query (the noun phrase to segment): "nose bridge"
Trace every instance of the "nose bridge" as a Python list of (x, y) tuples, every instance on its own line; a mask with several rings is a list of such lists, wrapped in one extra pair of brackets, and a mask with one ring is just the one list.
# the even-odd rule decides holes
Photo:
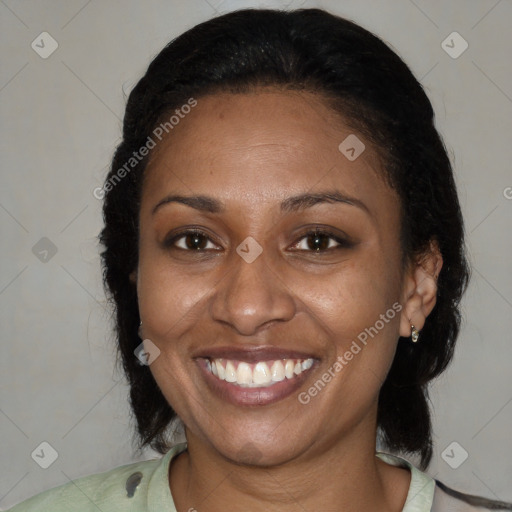
[(229, 324), (242, 335), (251, 335), (256, 333), (262, 325), (274, 321), (283, 321), (290, 320), (295, 314), (295, 304), (291, 294), (276, 272), (269, 268), (269, 264), (263, 253), (250, 264), (237, 254), (234, 254), (230, 269), (224, 279), (220, 282), (218, 291), (215, 295), (212, 309), (212, 313), (215, 320)]

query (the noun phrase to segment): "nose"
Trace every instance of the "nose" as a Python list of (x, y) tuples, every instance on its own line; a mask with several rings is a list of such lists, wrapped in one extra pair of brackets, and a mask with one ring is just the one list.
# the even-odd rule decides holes
[(250, 264), (236, 255), (234, 264), (219, 284), (217, 292), (214, 297), (211, 311), (214, 320), (230, 326), (239, 334), (247, 336), (254, 335), (274, 322), (283, 322), (292, 319), (296, 311), (296, 305), (291, 291), (282, 278), (268, 266), (263, 254)]

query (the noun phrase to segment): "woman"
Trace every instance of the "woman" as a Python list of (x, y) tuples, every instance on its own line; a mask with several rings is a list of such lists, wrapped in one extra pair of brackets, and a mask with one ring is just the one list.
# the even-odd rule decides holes
[[(116, 307), (119, 349), (131, 388), (131, 402), (142, 446), (150, 445), (164, 455), (161, 460), (132, 464), (43, 493), (11, 510), (103, 510), (171, 511), (270, 510), (377, 511), (512, 510), (512, 505), (454, 492), (424, 473), (432, 454), (432, 436), (426, 386), (450, 364), (460, 324), (459, 303), (469, 276), (464, 250), (463, 224), (449, 159), (434, 125), (431, 104), (408, 68), (383, 42), (357, 25), (317, 9), (288, 12), (244, 9), (196, 26), (169, 44), (154, 60), (128, 99), (122, 140), (103, 188), (105, 226), (101, 234), (105, 282)], [(187, 443), (170, 448), (170, 430), (176, 417), (184, 424)], [(375, 452), (377, 437), (388, 452), (419, 455), (420, 469), (394, 454)]]

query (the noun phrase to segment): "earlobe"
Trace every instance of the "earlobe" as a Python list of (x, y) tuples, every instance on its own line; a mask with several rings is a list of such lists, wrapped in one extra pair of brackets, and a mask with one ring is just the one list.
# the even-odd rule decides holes
[(443, 261), (437, 242), (431, 242), (429, 251), (421, 256), (414, 265), (410, 267), (408, 275), (405, 280), (404, 285), (403, 309), (401, 313), (400, 326), (400, 336), (405, 337), (410, 337), (412, 333), (412, 325), (420, 332), (425, 324), (426, 319), (433, 309), (437, 300), (437, 281), (442, 267)]
[(137, 282), (137, 270), (135, 270), (129, 274), (129, 280), (134, 284), (138, 283)]

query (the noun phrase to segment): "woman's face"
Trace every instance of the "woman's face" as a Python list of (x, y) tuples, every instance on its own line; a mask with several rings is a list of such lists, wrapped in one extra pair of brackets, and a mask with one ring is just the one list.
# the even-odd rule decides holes
[[(238, 95), (220, 94), (202, 97), (156, 149), (147, 168), (140, 213), (140, 255), (137, 273), (137, 288), (144, 335), (161, 351), (149, 368), (164, 395), (186, 425), (189, 436), (211, 451), (238, 462), (273, 465), (327, 450), (342, 440), (375, 438), (377, 396), (393, 359), (400, 328), (401, 304), (405, 297), (399, 238), (400, 217), (398, 196), (382, 181), (379, 160), (371, 144), (345, 125), (318, 98), (308, 93), (266, 91)], [(362, 150), (354, 135), (366, 146)]]

